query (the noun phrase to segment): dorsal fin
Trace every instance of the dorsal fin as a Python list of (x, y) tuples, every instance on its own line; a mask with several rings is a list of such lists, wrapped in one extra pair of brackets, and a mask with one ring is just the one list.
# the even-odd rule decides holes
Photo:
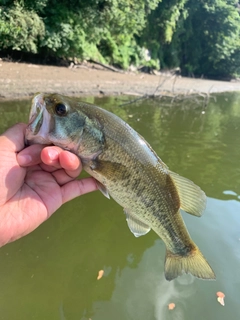
[(171, 171), (169, 171), (169, 173), (177, 189), (179, 195), (180, 201), (180, 207), (186, 212), (193, 215), (200, 217), (205, 209), (206, 205), (206, 196), (204, 192), (196, 185), (190, 180), (179, 175)]

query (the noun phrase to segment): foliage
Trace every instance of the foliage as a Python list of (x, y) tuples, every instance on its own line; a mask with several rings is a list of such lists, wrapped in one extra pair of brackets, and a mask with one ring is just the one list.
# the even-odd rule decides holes
[[(6, 49), (21, 50), (40, 54), (44, 56), (54, 56), (68, 58), (92, 59), (117, 65), (123, 68), (127, 68), (131, 63), (138, 64), (141, 60), (141, 49), (136, 42), (135, 35), (139, 34), (145, 25), (146, 19), (146, 12), (149, 12), (157, 6), (159, 0), (92, 0), (69, 0), (38, 0), (34, 1), (30, 0), (13, 1), (9, 0), (1, 0), (1, 30), (4, 30), (1, 35), (0, 49)], [(20, 41), (19, 36), (19, 32), (23, 40), (25, 41)], [(24, 20), (29, 21), (24, 25)], [(31, 20), (36, 23), (31, 25)]]
[(180, 67), (183, 75), (205, 76), (217, 78), (222, 78), (234, 76), (240, 73), (240, 21), (239, 10), (235, 0), (209, 0), (205, 1), (199, 0), (163, 0), (158, 6), (148, 17), (147, 27), (139, 41), (151, 50), (153, 58), (160, 58), (162, 67), (171, 68)]
[(196, 75), (207, 75), (211, 77), (227, 77), (232, 76), (236, 73), (240, 74), (240, 17), (234, 1), (215, 0), (201, 1), (196, 6), (196, 1), (190, 0), (188, 3), (188, 16), (183, 25), (185, 32), (181, 34), (175, 34), (178, 38), (179, 52), (179, 58), (182, 70), (185, 74), (192, 73)]
[[(180, 67), (184, 75), (216, 77), (228, 77), (240, 75), (240, 27), (239, 4), (234, 0), (101, 0), (0, 0), (0, 50), (16, 50), (31, 53), (36, 53), (43, 57), (57, 57), (67, 59), (90, 59), (115, 65), (125, 69), (132, 64), (138, 66), (143, 65), (156, 68), (171, 68)], [(146, 59), (143, 55), (144, 47), (150, 51), (151, 59)]]
[(173, 36), (179, 26), (178, 22), (183, 17), (185, 17), (186, 13), (185, 5), (188, 0), (164, 0), (159, 3), (157, 8), (148, 15), (147, 24), (139, 40), (140, 44), (146, 47), (151, 51), (151, 55), (153, 59), (160, 59), (162, 67), (170, 67), (170, 68), (178, 66), (179, 62), (177, 58), (172, 55), (170, 61), (168, 61), (169, 54), (168, 53), (168, 45), (171, 44)]
[(44, 36), (45, 31), (44, 24), (41, 18), (33, 11), (29, 11), (22, 8), (18, 3), (14, 7), (6, 8), (0, 7), (0, 49), (12, 48), (14, 50), (18, 50), (30, 52), (37, 53), (39, 43), (40, 39)]

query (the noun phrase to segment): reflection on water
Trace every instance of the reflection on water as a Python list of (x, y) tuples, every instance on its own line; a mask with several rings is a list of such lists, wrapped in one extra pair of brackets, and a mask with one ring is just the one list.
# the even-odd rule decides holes
[[(201, 281), (187, 274), (171, 282), (165, 281), (164, 274), (165, 245), (153, 232), (137, 239), (129, 232), (122, 209), (112, 200), (108, 200), (98, 192), (84, 196), (65, 205), (45, 223), (30, 235), (0, 249), (0, 319), (13, 320), (26, 319), (95, 320), (147, 320), (238, 319), (240, 312), (239, 298), (240, 292), (240, 170), (239, 166), (240, 120), (240, 94), (217, 95), (207, 107), (197, 101), (174, 102), (146, 100), (137, 103), (118, 107), (129, 98), (89, 98), (88, 101), (98, 104), (119, 115), (147, 139), (155, 150), (171, 169), (192, 180), (203, 188), (209, 197), (205, 214), (201, 219), (182, 213), (192, 237), (206, 257), (216, 273), (217, 281)], [(14, 123), (21, 121), (27, 122), (29, 101), (13, 102), (0, 102), (0, 124), (1, 132)], [(216, 291), (223, 291), (226, 295), (224, 308), (216, 300)], [(101, 268), (105, 271), (103, 278), (97, 282), (97, 274)], [(167, 307), (170, 302), (177, 304), (175, 310), (169, 311)]]

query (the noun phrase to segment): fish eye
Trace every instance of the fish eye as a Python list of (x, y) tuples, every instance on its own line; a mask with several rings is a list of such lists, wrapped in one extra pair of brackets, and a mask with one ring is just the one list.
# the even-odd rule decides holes
[(67, 113), (67, 107), (62, 103), (57, 103), (55, 107), (55, 111), (57, 115), (61, 116), (65, 116)]

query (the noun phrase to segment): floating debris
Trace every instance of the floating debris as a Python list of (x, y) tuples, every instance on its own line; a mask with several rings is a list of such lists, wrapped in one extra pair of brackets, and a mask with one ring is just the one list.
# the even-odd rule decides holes
[(224, 298), (218, 297), (217, 300), (222, 306), (225, 306)]
[(173, 310), (175, 308), (175, 304), (173, 303), (169, 303), (168, 308), (169, 310)]
[(104, 270), (100, 270), (98, 273), (98, 275), (97, 280), (101, 279), (104, 274)]
[(219, 291), (219, 292), (216, 293), (217, 297), (217, 301), (223, 306), (225, 306), (224, 297), (225, 299), (225, 294), (224, 293)]

